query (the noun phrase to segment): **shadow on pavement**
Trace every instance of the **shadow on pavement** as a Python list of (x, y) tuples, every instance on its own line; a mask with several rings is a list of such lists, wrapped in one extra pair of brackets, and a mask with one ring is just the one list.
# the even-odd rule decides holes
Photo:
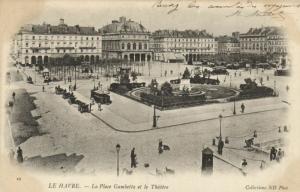
[(52, 172), (72, 172), (75, 170), (75, 166), (84, 158), (84, 155), (77, 155), (74, 153), (68, 156), (64, 153), (62, 154), (58, 154), (50, 156), (43, 157), (39, 156), (32, 157), (25, 160), (23, 164), (27, 167), (33, 168), (36, 169), (43, 171)]

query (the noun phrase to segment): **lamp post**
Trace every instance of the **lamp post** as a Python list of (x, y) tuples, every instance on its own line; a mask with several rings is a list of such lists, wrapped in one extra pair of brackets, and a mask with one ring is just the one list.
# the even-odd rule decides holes
[(276, 80), (274, 80), (274, 94), (276, 97)]
[(234, 105), (233, 108), (234, 106), (233, 111), (233, 115), (236, 115), (236, 109), (235, 96), (234, 98), (234, 102), (233, 103)]
[(221, 129), (221, 124), (223, 116), (220, 114), (219, 116), (220, 130), (220, 141), (222, 136)]
[(116, 145), (117, 157), (117, 176), (119, 176), (119, 152), (121, 147), (120, 144), (118, 144)]
[(154, 104), (154, 108), (153, 119), (153, 126), (151, 127), (156, 128), (157, 126), (157, 121), (160, 116), (157, 116), (156, 113), (156, 107)]

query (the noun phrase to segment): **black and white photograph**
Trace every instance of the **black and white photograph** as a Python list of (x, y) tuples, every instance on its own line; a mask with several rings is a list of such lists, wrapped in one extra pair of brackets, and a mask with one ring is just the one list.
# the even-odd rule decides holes
[(127, 192), (228, 191), (232, 192), (253, 191), (300, 191), (299, 172), (299, 82), (297, 73), (299, 69), (300, 27), (299, 17), (300, 1), (210, 0), (156, 0), (144, 1), (126, 0), (122, 1), (94, 0), (45, 0), (11, 1), (1, 0), (0, 4), (1, 120), (1, 130), (0, 191), (7, 192), (19, 191), (106, 192)]

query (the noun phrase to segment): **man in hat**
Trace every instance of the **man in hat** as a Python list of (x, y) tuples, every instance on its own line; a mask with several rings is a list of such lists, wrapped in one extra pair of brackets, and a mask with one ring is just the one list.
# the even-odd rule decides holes
[(137, 164), (135, 150), (135, 149), (134, 147), (131, 151), (131, 168), (136, 168)]
[(23, 163), (23, 152), (21, 148), (20, 149), (20, 145), (17, 150), (17, 159), (18, 163)]

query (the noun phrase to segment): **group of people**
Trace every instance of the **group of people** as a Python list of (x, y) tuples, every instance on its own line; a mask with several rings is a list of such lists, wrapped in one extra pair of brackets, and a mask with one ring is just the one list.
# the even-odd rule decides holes
[(280, 161), (284, 155), (284, 151), (280, 148), (278, 150), (274, 147), (272, 147), (270, 151), (270, 161), (276, 160), (276, 161), (280, 162)]

